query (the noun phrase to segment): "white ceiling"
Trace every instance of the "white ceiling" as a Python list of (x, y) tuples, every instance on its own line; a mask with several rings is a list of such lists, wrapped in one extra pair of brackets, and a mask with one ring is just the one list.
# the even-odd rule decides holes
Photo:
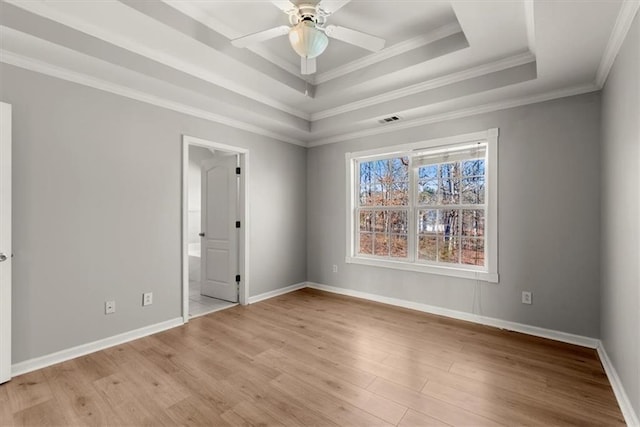
[[(230, 39), (288, 23), (288, 17), (269, 1), (107, 0), (78, 1), (34, 0), (1, 0), (0, 5), (0, 61), (70, 80), (292, 143), (311, 146), (512, 106), (600, 89), (619, 39), (638, 8), (638, 1), (518, 0), (417, 1), (353, 0), (329, 18), (329, 23), (359, 30), (386, 39), (386, 48), (376, 54), (334, 39), (318, 60), (318, 73), (307, 77), (299, 73), (299, 59), (284, 36), (244, 50), (231, 46)], [(378, 120), (389, 115), (400, 115), (401, 121), (383, 125)]]

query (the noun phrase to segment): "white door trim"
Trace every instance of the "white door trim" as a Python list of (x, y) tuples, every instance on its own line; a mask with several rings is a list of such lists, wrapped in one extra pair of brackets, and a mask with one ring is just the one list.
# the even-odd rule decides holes
[(239, 217), (241, 224), (239, 242), (240, 247), (239, 266), (239, 273), (241, 277), (239, 289), (239, 302), (243, 305), (248, 305), (250, 278), (249, 272), (250, 234), (249, 211), (249, 190), (248, 186), (249, 178), (249, 150), (231, 145), (223, 144), (183, 134), (182, 195), (182, 311), (183, 320), (186, 324), (189, 319), (188, 307), (189, 289), (188, 232), (188, 176), (189, 146), (193, 145), (231, 153), (239, 154), (241, 171), (240, 178), (240, 191), (239, 196), (240, 200)]
[(0, 192), (1, 196), (0, 205), (0, 251), (8, 258), (0, 264), (0, 384), (11, 379), (11, 306), (12, 294), (11, 274), (12, 260), (11, 213), (12, 187), (11, 180), (12, 174), (11, 170), (12, 134), (11, 126), (12, 122), (11, 116), (12, 110), (10, 104), (0, 102)]

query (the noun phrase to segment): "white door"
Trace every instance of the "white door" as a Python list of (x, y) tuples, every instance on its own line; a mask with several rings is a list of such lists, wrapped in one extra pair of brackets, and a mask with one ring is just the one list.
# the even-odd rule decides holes
[(221, 155), (209, 160), (205, 160), (202, 165), (201, 256), (201, 294), (207, 296), (233, 302), (238, 302), (238, 285), (235, 278), (238, 273), (238, 228), (236, 228), (238, 197), (237, 155)]
[(4, 103), (0, 103), (0, 384), (8, 381), (11, 377), (11, 266), (12, 262), (11, 229), (11, 105)]

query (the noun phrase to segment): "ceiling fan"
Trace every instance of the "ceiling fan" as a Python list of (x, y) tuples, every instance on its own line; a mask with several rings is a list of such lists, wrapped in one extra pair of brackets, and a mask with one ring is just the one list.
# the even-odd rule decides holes
[(323, 53), (328, 44), (328, 37), (346, 42), (374, 52), (381, 50), (385, 44), (385, 40), (365, 33), (344, 27), (333, 25), (326, 25), (327, 18), (348, 3), (351, 0), (323, 0), (314, 5), (305, 3), (297, 5), (288, 0), (273, 0), (272, 3), (288, 15), (291, 27), (284, 25), (244, 36), (231, 41), (233, 46), (241, 48), (288, 34), (290, 43), (295, 52), (301, 57), (301, 73), (305, 75), (316, 73), (316, 57)]

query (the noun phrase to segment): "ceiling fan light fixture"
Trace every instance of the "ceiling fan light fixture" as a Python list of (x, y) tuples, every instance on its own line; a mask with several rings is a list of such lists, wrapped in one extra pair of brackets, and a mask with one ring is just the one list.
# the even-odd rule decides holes
[(317, 29), (314, 21), (304, 20), (293, 26), (289, 33), (289, 40), (292, 47), (298, 55), (304, 58), (311, 59), (316, 57), (323, 53), (328, 44), (328, 38), (323, 31)]

